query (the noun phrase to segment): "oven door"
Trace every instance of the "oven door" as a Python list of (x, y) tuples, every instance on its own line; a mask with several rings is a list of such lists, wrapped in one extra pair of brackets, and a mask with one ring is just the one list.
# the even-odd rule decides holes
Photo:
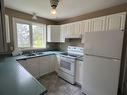
[(60, 59), (60, 70), (66, 73), (71, 75), (75, 75), (75, 59), (69, 58), (70, 57), (65, 57), (61, 56)]

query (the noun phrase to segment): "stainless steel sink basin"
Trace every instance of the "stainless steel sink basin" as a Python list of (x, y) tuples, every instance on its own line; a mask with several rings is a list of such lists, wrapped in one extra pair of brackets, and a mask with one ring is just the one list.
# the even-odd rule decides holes
[(25, 56), (37, 56), (45, 54), (42, 52), (35, 52), (37, 53), (33, 53), (25, 54)]
[(25, 56), (36, 56), (36, 53), (32, 53), (30, 54), (25, 54)]

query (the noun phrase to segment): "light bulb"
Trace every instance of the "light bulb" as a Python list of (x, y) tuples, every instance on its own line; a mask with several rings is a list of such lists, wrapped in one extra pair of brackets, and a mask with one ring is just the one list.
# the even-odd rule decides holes
[(57, 14), (56, 9), (51, 9), (51, 13), (52, 15), (56, 15)]

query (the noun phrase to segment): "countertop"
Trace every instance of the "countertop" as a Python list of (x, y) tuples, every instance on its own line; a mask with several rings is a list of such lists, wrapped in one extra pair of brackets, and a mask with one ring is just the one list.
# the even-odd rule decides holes
[(27, 56), (23, 55), (17, 56), (16, 57), (17, 60), (28, 59), (33, 58), (46, 56), (59, 54), (64, 53), (61, 51), (47, 51), (43, 52), (43, 54), (38, 55), (34, 56), (36, 55), (31, 56)]
[(0, 95), (45, 95), (43, 94), (47, 92), (47, 89), (42, 85), (30, 74), (19, 64), (16, 60), (17, 57), (11, 57), (5, 56), (7, 57), (0, 57)]
[[(43, 54), (38, 55), (34, 56), (36, 55), (31, 56), (27, 56), (23, 55), (17, 56), (16, 57), (17, 60), (21, 60), (33, 58), (46, 56), (53, 55), (58, 55), (59, 53), (59, 55), (66, 52), (61, 51), (45, 51), (47, 52), (43, 52)], [(83, 57), (80, 57), (75, 60), (83, 61)]]

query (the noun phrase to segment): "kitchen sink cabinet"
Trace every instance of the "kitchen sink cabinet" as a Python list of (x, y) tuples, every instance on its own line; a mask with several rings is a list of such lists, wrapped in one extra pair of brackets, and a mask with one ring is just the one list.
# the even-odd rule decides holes
[(27, 71), (28, 63), (27, 65), (27, 60), (20, 60), (18, 61)]
[(27, 59), (27, 65), (28, 63), (27, 68), (28, 72), (29, 72), (36, 78), (38, 78), (40, 75), (39, 71), (40, 67), (39, 64), (40, 66), (39, 62), (39, 58), (34, 58), (30, 59)]
[(50, 73), (54, 71), (55, 71), (55, 65), (57, 62), (56, 55), (50, 55), (48, 56), (40, 57), (40, 76), (44, 75), (48, 73)]
[(52, 72), (55, 71), (55, 67), (57, 63), (57, 60), (56, 55), (49, 55), (47, 56), (39, 57), (22, 60), (17, 61), (30, 73), (36, 78), (37, 78), (44, 75)]
[(39, 58), (40, 62), (40, 76), (42, 76), (48, 73), (49, 73), (50, 69), (50, 61), (51, 63), (50, 58), (49, 56), (43, 56), (45, 57), (41, 57)]

